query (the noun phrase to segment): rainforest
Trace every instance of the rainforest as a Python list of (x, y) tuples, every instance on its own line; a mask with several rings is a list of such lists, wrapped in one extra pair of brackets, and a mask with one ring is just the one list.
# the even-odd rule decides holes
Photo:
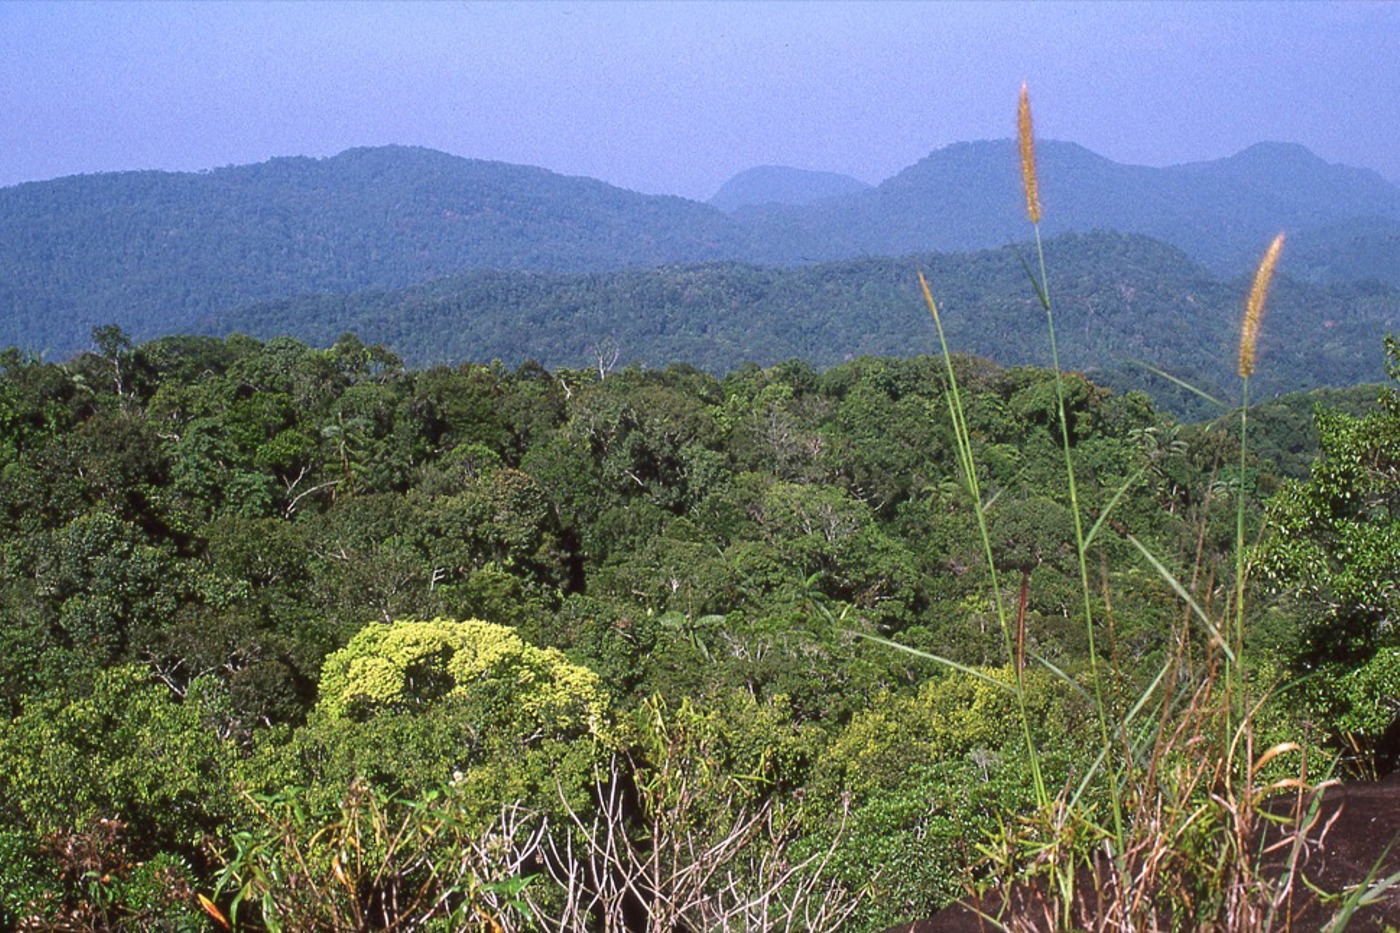
[[(0, 352), (0, 927), (28, 930), (838, 931), (997, 929), (1395, 929), (1392, 805), (1358, 831), (1348, 801), (1376, 800), (1400, 753), (1400, 341), (1400, 293), (1393, 278), (1395, 186), (1276, 145), (1189, 170), (1121, 171), (1068, 143), (1048, 147), (1050, 169), (1093, 168), (1108, 206), (1042, 232), (1036, 154), (1024, 90), (1018, 142), (944, 149), (877, 188), (760, 172), (720, 208), (418, 150), (361, 150), (187, 177), (129, 173), (0, 189), (9, 349)], [(998, 232), (950, 214), (918, 234), (927, 199), (973, 165), (1007, 168), (1012, 212), (1033, 238), (988, 245)], [(1285, 235), (1268, 240), (1250, 172), (1267, 160), (1290, 177), (1326, 180), (1267, 202), (1305, 227), (1291, 275)], [(787, 205), (743, 200), (777, 183), (825, 192)], [(1341, 868), (1348, 834), (1377, 843)], [(1172, 209), (1141, 201), (1157, 185)], [(1046, 197), (1070, 199), (1053, 173)]]
[[(1115, 394), (1078, 375), (964, 357), (860, 358), (820, 371), (800, 360), (713, 376), (688, 366), (565, 369), (480, 363), (409, 370), (390, 350), (347, 334), (323, 349), (289, 338), (171, 336), (139, 344), (108, 326), (93, 333), (95, 349), (58, 364), (7, 351), (0, 360), (0, 705), (0, 919), (23, 928), (480, 929), (876, 929), (932, 913), (999, 869), (987, 834), (1037, 810), (1036, 784), (1071, 787), (1095, 770), (1101, 707), (1123, 713), (1169, 674), (1184, 690), (1220, 661), (1220, 634), (1190, 618), (1232, 599), (1239, 521), (1252, 555), (1250, 620), (1242, 635), (1259, 685), (1292, 684), (1256, 728), (1360, 775), (1388, 771), (1395, 756), (1394, 515), (1400, 406), (1394, 385), (1279, 398), (1254, 407), (1244, 450), (1235, 416), (1183, 424), (1140, 393)], [(1065, 450), (1077, 477), (1076, 507), (1097, 532), (1085, 551), (1093, 627), (1087, 629)], [(1003, 598), (1020, 640), (1007, 655)], [(1109, 802), (1100, 776), (1083, 793)]]

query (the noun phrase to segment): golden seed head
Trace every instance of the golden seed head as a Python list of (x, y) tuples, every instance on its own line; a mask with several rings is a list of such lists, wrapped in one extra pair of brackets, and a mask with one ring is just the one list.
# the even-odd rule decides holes
[(1254, 372), (1257, 339), (1269, 287), (1284, 239), (1282, 231), (1273, 240), (1258, 267), (1246, 305), (1243, 322), (1239, 350), (1238, 372), (1241, 378), (1247, 378)]
[(936, 304), (923, 272), (919, 271), (918, 276), (926, 302), (932, 314), (936, 325), (940, 325), (939, 313), (937, 309)]
[(1027, 85), (1023, 83), (1020, 94), (1018, 113), (1018, 134), (1022, 176), (1026, 197), (1028, 214), (1032, 224), (1039, 224), (1041, 217), (1041, 208), (1039, 198), (1031, 114)]

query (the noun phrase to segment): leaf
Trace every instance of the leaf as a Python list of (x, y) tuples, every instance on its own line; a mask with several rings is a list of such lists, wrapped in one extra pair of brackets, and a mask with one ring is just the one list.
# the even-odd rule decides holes
[(228, 920), (215, 904), (207, 897), (203, 893), (198, 893), (197, 899), (203, 909), (225, 930), (231, 930), (231, 926)]

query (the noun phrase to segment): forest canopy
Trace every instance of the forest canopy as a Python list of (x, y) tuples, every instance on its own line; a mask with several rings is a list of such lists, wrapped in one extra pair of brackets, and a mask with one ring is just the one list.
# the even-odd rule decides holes
[[(1238, 504), (1248, 528), (1275, 527), (1265, 554), (1272, 602), (1248, 638), (1277, 672), (1331, 671), (1279, 712), (1280, 728), (1307, 721), (1320, 743), (1359, 748), (1383, 766), (1394, 753), (1395, 632), (1385, 621), (1397, 550), (1389, 473), (1400, 412), (1394, 387), (1357, 392), (1378, 404), (1327, 397), (1313, 429), (1312, 397), (1271, 401), (1242, 457), (1238, 433), (1216, 422), (1179, 423), (1139, 392), (1118, 393), (1072, 373), (1062, 377), (1067, 433), (1062, 439), (1054, 373), (967, 357), (861, 357), (823, 370), (797, 360), (714, 375), (689, 366), (567, 369), (478, 363), (410, 370), (391, 349), (347, 334), (321, 349), (290, 338), (176, 336), (138, 344), (113, 327), (69, 363), (44, 362), (12, 349), (0, 356), (0, 789), (0, 926), (28, 922), (198, 929), (209, 919), (196, 894), (249, 927), (340, 924), (429, 888), (469, 916), (510, 916), (512, 897), (564, 912), (577, 892), (538, 849), (509, 864), (461, 861), (513, 819), (520, 837), (603, 846), (588, 830), (618, 820), (616, 864), (644, 857), (639, 838), (703, 841), (734, 885), (725, 896), (749, 905), (773, 864), (816, 865), (827, 907), (866, 931), (929, 913), (960, 893), (976, 825), (1032, 806), (1024, 747), (1004, 686), (1029, 677), (1035, 702), (1023, 712), (1055, 780), (1077, 773), (1090, 717), (1080, 684), (1094, 659), (1080, 622), (1073, 507), (1063, 484), (1065, 438), (1080, 481), (1077, 505), (1091, 520), (1111, 510), (1091, 550), (1113, 636), (1093, 649), (1135, 683), (1184, 646), (1173, 637), (1181, 607), (1134, 541), (1189, 579), (1190, 568), (1229, 581)], [(945, 394), (951, 372), (959, 383), (991, 548), (988, 568)], [(991, 571), (1020, 603), (1029, 673), (1009, 667), (988, 592)], [(353, 867), (342, 849), (315, 849), (371, 825), (406, 829)], [(741, 869), (735, 839), (765, 826), (773, 860)], [(257, 880), (294, 867), (307, 899), (294, 903)], [(955, 662), (966, 674), (874, 640), (883, 639)], [(363, 888), (348, 900), (335, 877), (353, 870)], [(620, 889), (595, 908), (625, 911), (631, 895)]]

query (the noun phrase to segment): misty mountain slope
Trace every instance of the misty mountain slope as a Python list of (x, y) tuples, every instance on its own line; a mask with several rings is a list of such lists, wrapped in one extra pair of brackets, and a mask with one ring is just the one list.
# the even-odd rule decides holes
[(870, 185), (857, 179), (837, 173), (814, 171), (781, 166), (759, 166), (739, 173), (729, 179), (707, 203), (727, 212), (748, 206), (771, 204), (780, 204), (802, 206), (813, 202), (869, 189)]
[[(1369, 216), (1400, 221), (1400, 190), (1372, 172), (1326, 163), (1299, 146), (1262, 143), (1228, 159), (1161, 169), (1115, 163), (1071, 142), (1041, 141), (1037, 146), (1045, 233), (1106, 230), (1144, 234), (1173, 244), (1220, 274), (1235, 274), (1251, 266), (1278, 229), (1297, 231)], [(1027, 229), (1018, 154), (1012, 140), (955, 144), (938, 150), (874, 188), (803, 208), (780, 206), (755, 207), (736, 215), (754, 229), (753, 241), (791, 250), (768, 257), (775, 260), (897, 253), (925, 249), (962, 249), (998, 246), (1025, 237)]]
[(1320, 282), (1342, 281), (1359, 282), (1372, 281), (1400, 288), (1400, 220), (1377, 217), (1366, 217), (1337, 222), (1307, 229), (1289, 239), (1289, 265), (1296, 275)]
[(62, 353), (85, 344), (91, 326), (115, 321), (142, 338), (183, 328), (198, 316), (264, 299), (298, 294), (398, 287), (471, 268), (603, 269), (740, 256), (741, 232), (721, 211), (685, 199), (637, 194), (586, 178), (570, 178), (536, 168), (464, 159), (425, 149), (390, 147), (351, 150), (329, 159), (289, 158), (195, 174), (144, 172), (79, 176), (0, 189), (0, 342)]
[[(862, 355), (903, 355), (935, 351), (934, 333), (918, 291), (916, 272), (922, 268), (932, 283), (953, 348), (1011, 365), (1048, 363), (1043, 316), (1013, 250), (847, 260), (794, 268), (717, 263), (579, 275), (512, 272), (474, 272), (395, 292), (269, 302), (222, 316), (204, 327), (210, 333), (246, 332), (261, 338), (290, 332), (314, 344), (329, 344), (344, 330), (391, 346), (415, 364), (499, 360), (513, 365), (533, 358), (550, 367), (592, 366), (597, 352), (617, 347), (621, 361), (659, 366), (682, 361), (721, 373), (748, 361), (766, 364), (797, 357), (825, 366)], [(1233, 387), (1237, 325), (1248, 277), (1224, 281), (1173, 247), (1137, 235), (1066, 235), (1047, 242), (1063, 361), (1119, 388), (1146, 388), (1171, 408), (1202, 414), (1193, 400), (1132, 362), (1150, 362), (1215, 393)], [(1400, 326), (1400, 290), (1343, 286), (1319, 287), (1282, 277), (1274, 289), (1254, 386), (1258, 397), (1289, 390), (1381, 380), (1384, 374), (1381, 333)]]
[[(526, 270), (544, 273), (580, 273), (722, 261), (787, 265), (844, 259), (1000, 247), (1028, 236), (1015, 147), (1008, 141), (955, 144), (936, 151), (878, 186), (798, 204), (748, 204), (730, 213), (682, 198), (641, 195), (586, 178), (570, 178), (537, 168), (461, 158), (426, 149), (397, 147), (354, 149), (328, 159), (287, 158), (199, 173), (132, 172), (73, 177), (0, 189), (0, 343), (61, 356), (86, 346), (93, 326), (115, 322), (139, 339), (188, 330), (199, 320), (260, 301), (396, 289), (472, 270)], [(1105, 230), (1147, 235), (1174, 245), (1221, 276), (1245, 275), (1277, 229), (1291, 233), (1283, 271), (1314, 282), (1400, 279), (1400, 190), (1370, 172), (1328, 164), (1300, 147), (1264, 143), (1225, 160), (1158, 169), (1118, 164), (1074, 144), (1046, 141), (1039, 146), (1046, 233)], [(833, 180), (780, 169), (750, 177), (758, 187), (794, 200)]]
[(1259, 210), (1277, 210), (1291, 214), (1288, 220), (1293, 225), (1316, 224), (1339, 214), (1354, 215), (1378, 212), (1394, 215), (1397, 207), (1397, 187), (1372, 170), (1326, 162), (1301, 145), (1288, 143), (1261, 142), (1223, 159), (1177, 165), (1161, 170), (1167, 174), (1196, 181), (1209, 180), (1226, 189), (1233, 188), (1258, 205)]

